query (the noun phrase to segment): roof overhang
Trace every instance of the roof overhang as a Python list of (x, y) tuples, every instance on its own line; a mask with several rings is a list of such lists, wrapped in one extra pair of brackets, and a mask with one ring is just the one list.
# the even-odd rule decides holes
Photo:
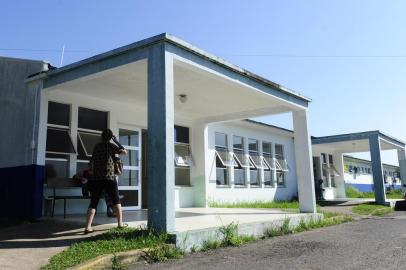
[(372, 136), (378, 136), (379, 140), (380, 140), (381, 150), (405, 150), (405, 143), (402, 141), (391, 136), (385, 134), (379, 131), (367, 131), (369, 132), (364, 132), (320, 137), (312, 137), (312, 142), (313, 148), (318, 149), (328, 150), (332, 152), (347, 153), (366, 152), (370, 151), (370, 146), (369, 141)]
[(164, 43), (169, 51), (181, 58), (190, 60), (196, 63), (203, 64), (219, 71), (229, 76), (234, 79), (254, 87), (264, 92), (285, 100), (299, 106), (307, 107), (311, 99), (255, 74), (230, 63), (220, 58), (206, 52), (180, 39), (166, 33), (163, 33), (104, 53), (73, 63), (69, 65), (27, 78), (26, 83), (38, 80), (43, 80), (43, 88), (51, 88), (61, 84), (97, 73), (135, 62), (144, 59), (148, 58), (148, 49), (158, 44)]

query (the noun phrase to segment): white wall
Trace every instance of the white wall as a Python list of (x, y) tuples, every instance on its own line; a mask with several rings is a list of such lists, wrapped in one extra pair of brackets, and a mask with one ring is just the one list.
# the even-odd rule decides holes
[[(201, 154), (206, 164), (201, 168), (191, 166), (191, 186), (175, 186), (175, 208), (186, 207), (205, 206), (204, 201), (208, 202), (213, 201), (221, 202), (266, 200), (289, 200), (297, 195), (297, 182), (294, 150), (293, 133), (244, 121), (210, 124), (208, 126), (208, 148), (203, 151), (193, 151), (198, 148), (193, 140), (200, 140), (198, 136), (192, 136), (193, 128), (198, 125), (184, 118), (176, 116), (175, 124), (190, 127), (190, 143), (194, 157)], [(243, 136), (246, 140), (250, 138), (284, 145), (284, 151), (290, 170), (286, 174), (284, 187), (245, 187), (217, 187), (215, 182), (216, 174), (214, 159), (214, 136), (215, 132), (227, 133), (230, 141), (233, 135)], [(130, 125), (142, 129), (146, 129), (147, 118), (145, 107), (134, 106), (130, 104), (113, 102), (101, 98), (56, 90), (48, 92), (48, 100), (72, 105), (72, 111), (76, 111), (79, 106), (109, 112), (109, 127), (116, 134), (120, 124)], [(67, 213), (85, 213), (89, 202), (85, 200), (72, 200), (67, 203)], [(71, 156), (70, 177), (75, 174), (76, 155)], [(59, 194), (80, 194), (80, 188), (68, 190), (58, 190)], [(56, 206), (56, 213), (61, 214), (63, 205), (61, 200)], [(99, 212), (105, 212), (104, 202), (99, 203)], [(73, 130), (77, 125), (77, 118), (72, 120)], [(45, 195), (50, 195), (53, 190), (45, 189)], [(73, 136), (74, 144), (77, 139)]]
[[(268, 201), (275, 200), (289, 200), (297, 195), (297, 186), (296, 167), (294, 155), (294, 150), (293, 133), (278, 130), (253, 123), (249, 123), (244, 120), (239, 122), (216, 123), (209, 125), (209, 137), (208, 141), (209, 147), (207, 155), (210, 157), (209, 161), (210, 171), (207, 188), (207, 200), (210, 202), (228, 202), (247, 201), (264, 200)], [(218, 132), (228, 134), (229, 145), (229, 149), (232, 150), (232, 136), (235, 135), (244, 137), (246, 142), (248, 138), (259, 140), (260, 145), (262, 141), (280, 144), (284, 145), (284, 153), (290, 169), (286, 174), (285, 183), (285, 187), (252, 187), (249, 185), (242, 187), (231, 185), (224, 187), (218, 187), (216, 184), (216, 169), (214, 149), (215, 149), (215, 133)], [(247, 183), (250, 180), (246, 179)]]

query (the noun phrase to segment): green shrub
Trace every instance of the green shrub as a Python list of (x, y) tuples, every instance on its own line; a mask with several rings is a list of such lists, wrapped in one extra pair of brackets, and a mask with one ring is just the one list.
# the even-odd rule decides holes
[(146, 255), (145, 258), (150, 262), (161, 262), (166, 261), (169, 259), (177, 259), (182, 257), (183, 255), (183, 251), (173, 245), (165, 244), (161, 244), (151, 248), (146, 251)]
[(218, 240), (208, 240), (204, 241), (200, 250), (203, 251), (207, 251), (212, 249), (216, 249), (222, 246), (222, 242)]

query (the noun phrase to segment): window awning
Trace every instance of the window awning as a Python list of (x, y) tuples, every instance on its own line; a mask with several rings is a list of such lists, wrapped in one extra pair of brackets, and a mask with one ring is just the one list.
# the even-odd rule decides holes
[(264, 170), (268, 170), (267, 171), (271, 170), (275, 170), (275, 163), (271, 157), (264, 156), (263, 158), (262, 156), (262, 162)]
[(187, 144), (175, 144), (175, 155), (174, 157), (175, 161), (175, 165), (179, 167), (189, 167), (193, 165), (194, 164), (193, 159), (192, 153), (189, 145)]
[(221, 164), (225, 167), (229, 167), (236, 166), (236, 165), (235, 161), (230, 158), (230, 155), (226, 149), (218, 148), (215, 151), (215, 153), (216, 157), (220, 160)]
[(275, 167), (277, 171), (281, 171), (288, 172), (289, 170), (289, 168), (286, 160), (285, 159), (275, 158), (274, 157)]
[(326, 164), (322, 164), (322, 168), (324, 172), (333, 176), (340, 176), (340, 174), (336, 168), (335, 168), (333, 164), (328, 165)]
[(258, 169), (262, 169), (263, 168), (262, 164), (262, 160), (260, 156), (256, 153), (250, 153), (249, 156), (250, 161), (250, 165), (251, 165), (250, 168), (252, 168), (251, 166), (254, 166), (254, 168)]
[(69, 133), (69, 130), (68, 130), (49, 127), (47, 129), (47, 137), (46, 152), (48, 153), (61, 154), (65, 154), (67, 155), (72, 154), (76, 154), (76, 151)]
[(83, 151), (84, 150), (87, 157), (91, 157), (94, 149), (95, 145), (101, 141), (101, 137), (100, 134), (98, 134), (83, 132), (79, 131), (78, 134), (78, 139), (79, 139), (78, 143), (80, 143), (82, 147)]

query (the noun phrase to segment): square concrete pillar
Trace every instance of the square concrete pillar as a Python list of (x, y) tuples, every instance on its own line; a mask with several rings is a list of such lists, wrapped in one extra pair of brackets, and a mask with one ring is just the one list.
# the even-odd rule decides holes
[(344, 165), (343, 154), (341, 153), (334, 153), (333, 156), (333, 160), (335, 168), (337, 169), (340, 176), (335, 176), (336, 190), (336, 194), (337, 198), (345, 198), (346, 196), (345, 182), (344, 175)]
[(170, 53), (166, 52), (164, 44), (158, 44), (150, 49), (148, 57), (148, 139), (147, 143), (148, 155), (148, 164), (147, 168), (148, 176), (148, 227), (165, 232), (171, 232), (175, 231), (175, 211), (174, 202), (175, 193), (174, 186), (174, 89), (173, 66), (173, 57)]
[(386, 198), (384, 181), (382, 165), (381, 156), (381, 149), (379, 135), (375, 134), (370, 136), (369, 140), (371, 160), (372, 168), (372, 172), (374, 184), (374, 188), (375, 198), (377, 204), (385, 205), (386, 201)]
[(405, 149), (400, 149), (402, 150), (398, 150), (398, 156), (400, 171), (400, 177), (402, 184), (406, 184), (406, 160)]
[(301, 212), (312, 213), (316, 213), (316, 205), (314, 183), (312, 160), (312, 147), (308, 127), (308, 122), (307, 109), (292, 112), (293, 117), (294, 135), (294, 144), (296, 161), (297, 179), (299, 199), (300, 209)]
[(193, 190), (194, 196), (194, 207), (207, 207), (208, 201), (207, 193), (209, 188), (209, 177), (210, 169), (208, 166), (210, 163), (209, 155), (206, 153), (208, 150), (208, 128), (207, 124), (202, 123), (198, 123), (193, 125), (192, 130), (191, 151), (193, 156), (194, 164), (191, 169), (191, 185)]

